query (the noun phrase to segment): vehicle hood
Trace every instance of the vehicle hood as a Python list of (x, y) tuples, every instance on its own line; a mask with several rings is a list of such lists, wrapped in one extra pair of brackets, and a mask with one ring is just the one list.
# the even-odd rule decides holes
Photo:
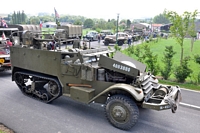
[(133, 66), (132, 67), (137, 69), (141, 72), (139, 73), (142, 73), (146, 71), (146, 65), (138, 61), (133, 59), (134, 58), (129, 57), (124, 54), (120, 53), (122, 52), (117, 51), (114, 56), (113, 59), (121, 62), (127, 65), (131, 66), (133, 63)]

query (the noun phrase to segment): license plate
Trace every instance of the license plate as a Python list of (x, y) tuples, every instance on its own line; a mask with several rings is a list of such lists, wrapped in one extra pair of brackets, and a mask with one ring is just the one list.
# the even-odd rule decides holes
[(10, 60), (10, 57), (5, 57), (5, 60)]

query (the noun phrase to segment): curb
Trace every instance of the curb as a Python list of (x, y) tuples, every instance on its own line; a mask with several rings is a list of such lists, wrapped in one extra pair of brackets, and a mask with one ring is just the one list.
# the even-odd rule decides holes
[(200, 111), (200, 107), (198, 106), (193, 105), (180, 102), (179, 105), (185, 107), (189, 108)]

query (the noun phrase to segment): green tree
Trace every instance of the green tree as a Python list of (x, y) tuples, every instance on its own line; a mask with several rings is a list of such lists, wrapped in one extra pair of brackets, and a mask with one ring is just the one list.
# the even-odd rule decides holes
[(190, 25), (188, 33), (190, 35), (191, 39), (191, 51), (192, 53), (194, 41), (196, 37), (195, 23), (196, 16), (197, 14), (196, 15), (197, 11), (196, 13), (192, 14), (190, 21)]
[(74, 21), (74, 25), (82, 25), (82, 24), (81, 20), (78, 19)]
[(21, 13), (22, 12), (18, 11), (18, 24), (21, 24), (22, 20), (21, 17)]
[(134, 52), (134, 53), (138, 59), (138, 61), (143, 62), (144, 64), (145, 55), (143, 50), (141, 49), (144, 49), (139, 46), (137, 46)]
[(15, 10), (14, 13), (12, 16), (12, 22), (13, 24), (17, 24), (17, 16)]
[(181, 52), (180, 63), (182, 63), (184, 51), (183, 45), (184, 43), (184, 39), (188, 32), (190, 21), (191, 19), (195, 19), (195, 18), (197, 15), (197, 10), (196, 10), (192, 13), (186, 11), (182, 14), (184, 15), (180, 15), (173, 11), (165, 11), (165, 14), (167, 18), (171, 21), (173, 25), (170, 28), (171, 33), (172, 35), (180, 46), (181, 46)]
[(24, 11), (22, 11), (21, 18), (22, 19), (22, 23), (25, 24), (26, 22), (26, 13), (25, 15)]
[(153, 22), (156, 23), (162, 24), (166, 24), (170, 23), (170, 20), (163, 14), (158, 14), (160, 15), (156, 15), (153, 19)]
[(25, 13), (24, 12), (23, 10), (22, 13), (19, 11), (18, 10), (16, 14), (15, 10), (14, 12), (11, 16), (12, 20), (11, 21), (12, 24), (26, 24), (26, 19), (27, 17)]
[(84, 27), (87, 28), (92, 28), (94, 25), (94, 21), (91, 19), (86, 19), (84, 22)]
[(8, 14), (8, 16), (3, 18), (5, 19), (3, 20), (6, 20), (9, 25), (10, 21), (12, 21), (12, 15)]
[[(199, 72), (195, 72), (196, 76), (197, 77), (194, 76), (196, 83), (199, 84), (200, 82), (200, 70)], [(200, 55), (196, 54), (198, 55), (194, 55), (194, 61), (198, 64), (200, 65)]]
[(127, 23), (127, 28), (130, 28), (131, 22), (128, 18)]
[(120, 24), (126, 24), (127, 20), (126, 22), (126, 19), (122, 19), (119, 23)]
[(173, 46), (167, 46), (166, 45), (165, 50), (164, 54), (163, 52), (164, 56), (162, 59), (163, 64), (164, 62), (164, 67), (161, 71), (161, 73), (162, 77), (166, 80), (170, 77), (172, 69), (173, 63), (173, 59), (172, 61), (173, 56), (177, 53), (173, 51)]
[(31, 18), (30, 16), (30, 24), (34, 24), (35, 25), (39, 24), (40, 20), (39, 17), (32, 16)]
[(117, 21), (115, 19), (111, 19), (111, 22), (115, 25), (113, 26), (117, 26)]
[(107, 22), (105, 25), (106, 28), (104, 29), (111, 29), (115, 28), (115, 27), (114, 23), (110, 22)]
[(155, 75), (157, 75), (159, 71), (159, 67), (157, 59), (158, 58), (157, 55), (153, 55), (153, 52), (150, 51), (150, 47), (147, 43), (145, 46), (144, 44), (144, 48), (143, 46), (145, 52), (144, 53), (143, 58), (144, 56), (144, 61), (147, 65), (148, 69)]
[(188, 63), (190, 59), (190, 57), (185, 57), (182, 61), (180, 66), (176, 67), (175, 68), (175, 73), (174, 74), (178, 82), (184, 83), (186, 78), (192, 73), (192, 71), (189, 66)]

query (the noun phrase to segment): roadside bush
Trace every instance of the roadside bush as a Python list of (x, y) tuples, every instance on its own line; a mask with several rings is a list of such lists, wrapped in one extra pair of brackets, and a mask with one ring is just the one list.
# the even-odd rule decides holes
[(188, 57), (185, 57), (182, 61), (180, 66), (175, 67), (175, 71), (174, 74), (178, 82), (183, 83), (184, 83), (187, 77), (190, 76), (191, 72), (192, 74), (192, 71), (189, 67), (188, 62), (190, 59), (189, 55)]
[(140, 46), (137, 46), (135, 50), (135, 53), (134, 53), (137, 58), (139, 58), (137, 60), (144, 63), (144, 61), (142, 61), (146, 58), (145, 57), (143, 53), (143, 50), (141, 50)]
[(191, 78), (191, 83), (194, 84), (198, 85), (200, 82), (200, 72), (195, 72), (197, 73), (192, 73)]
[(126, 48), (128, 56), (130, 56), (134, 54), (134, 45), (129, 45), (131, 46), (128, 46), (127, 50)]
[(145, 50), (143, 57), (144, 57), (144, 61), (147, 65), (148, 69), (153, 73), (151, 74), (157, 75), (159, 72), (159, 65), (157, 59), (158, 58), (157, 55), (153, 55), (153, 52), (150, 51), (150, 47), (147, 43), (145, 46), (144, 44), (144, 52)]
[(166, 45), (165, 50), (164, 54), (163, 52), (164, 56), (162, 59), (163, 64), (164, 62), (164, 67), (161, 71), (161, 76), (166, 80), (170, 77), (172, 70), (173, 62), (172, 57), (173, 59), (173, 56), (177, 53), (173, 51), (173, 46), (167, 46)]
[[(195, 80), (195, 84), (199, 84), (200, 82), (200, 72), (198, 72), (195, 76), (193, 73), (193, 79)], [(200, 65), (200, 54), (199, 56), (198, 54), (194, 56), (194, 59), (196, 63)]]
[[(112, 51), (109, 55), (109, 57), (113, 58), (114, 54)], [(108, 48), (109, 50), (113, 50), (112, 49), (109, 45)]]
[(117, 51), (121, 51), (121, 47), (120, 47), (116, 44), (114, 45), (115, 53)]
[(101, 29), (99, 28), (94, 29), (99, 33), (101, 32)]
[(200, 66), (200, 54), (199, 56), (198, 54), (194, 56), (194, 58), (195, 62), (199, 64)]

